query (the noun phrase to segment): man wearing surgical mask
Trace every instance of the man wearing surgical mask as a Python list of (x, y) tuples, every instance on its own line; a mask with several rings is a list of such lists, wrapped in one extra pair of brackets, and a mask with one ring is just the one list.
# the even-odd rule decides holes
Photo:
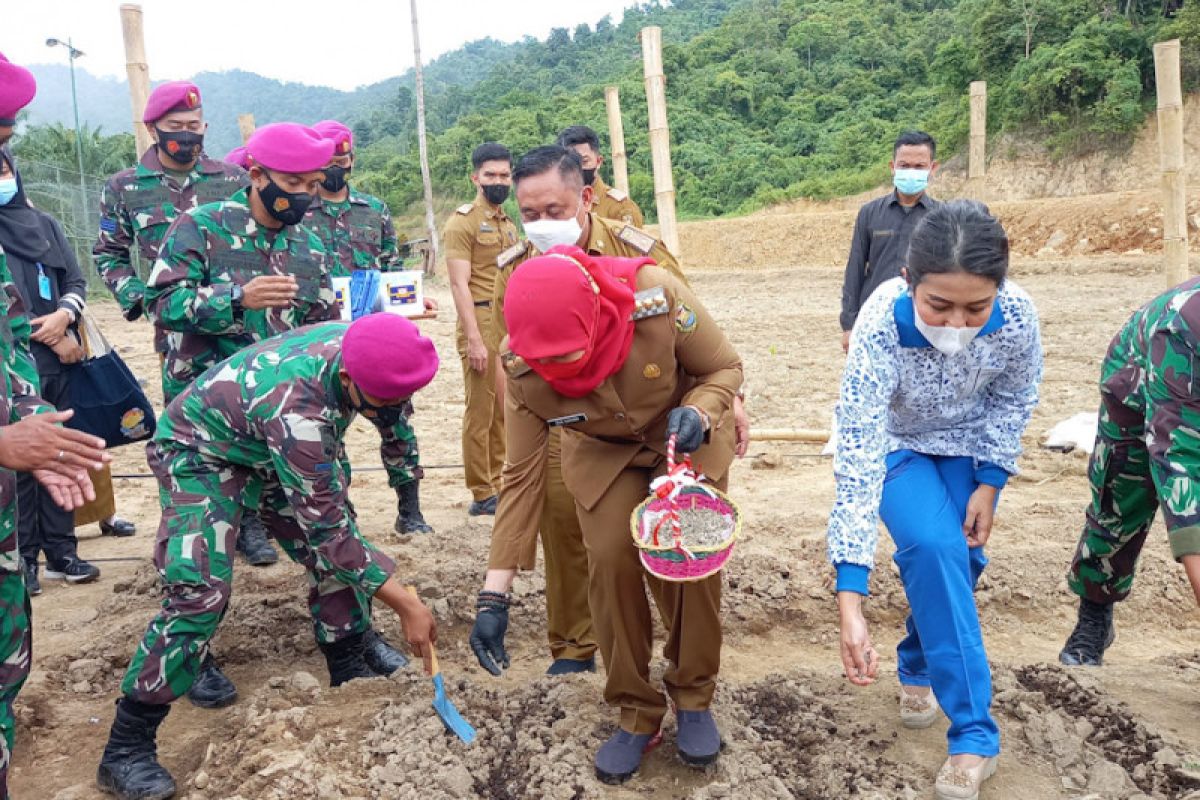
[(842, 291), (842, 308), (840, 319), (843, 351), (848, 350), (850, 334), (860, 309), (878, 286), (899, 275), (904, 264), (912, 232), (923, 217), (938, 204), (927, 193), (928, 183), (937, 169), (935, 139), (922, 131), (908, 131), (901, 134), (894, 143), (892, 160), (890, 166), (893, 176), (893, 192), (863, 205), (856, 220)]

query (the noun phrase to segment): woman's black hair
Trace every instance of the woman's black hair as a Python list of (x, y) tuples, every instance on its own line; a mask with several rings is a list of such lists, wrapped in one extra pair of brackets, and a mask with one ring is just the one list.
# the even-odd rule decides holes
[(916, 287), (926, 275), (962, 272), (982, 276), (1000, 286), (1006, 278), (1009, 262), (1009, 242), (1003, 227), (983, 203), (972, 200), (955, 200), (940, 204), (926, 214), (912, 234), (906, 263), (909, 286)]

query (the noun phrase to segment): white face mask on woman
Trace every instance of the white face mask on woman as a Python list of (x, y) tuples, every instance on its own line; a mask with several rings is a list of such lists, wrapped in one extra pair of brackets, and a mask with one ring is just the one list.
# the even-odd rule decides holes
[(539, 251), (544, 253), (553, 247), (559, 245), (575, 245), (582, 235), (583, 231), (577, 217), (579, 213), (578, 209), (574, 216), (562, 220), (545, 218), (530, 222), (523, 223), (524, 230), (528, 238)]
[(932, 326), (922, 320), (919, 312), (914, 309), (914, 321), (917, 328), (933, 347), (948, 356), (953, 356), (961, 352), (978, 336), (983, 326), (970, 327)]

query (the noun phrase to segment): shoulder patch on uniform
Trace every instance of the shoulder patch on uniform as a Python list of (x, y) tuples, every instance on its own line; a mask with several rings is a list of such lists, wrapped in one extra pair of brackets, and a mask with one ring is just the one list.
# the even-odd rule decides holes
[(460, 206), (456, 209), (456, 213), (461, 215), (465, 215), (469, 213), (474, 206), (472, 203), (467, 203)]
[(639, 291), (635, 294), (635, 306), (630, 320), (636, 321), (668, 313), (670, 307), (663, 287), (659, 286)]
[(115, 219), (108, 217), (101, 217), (99, 224), (100, 229), (105, 232), (112, 233), (117, 230), (117, 223)]
[(617, 235), (617, 238), (629, 245), (644, 255), (648, 255), (652, 250), (657, 240), (655, 237), (631, 225), (624, 225)]
[(510, 351), (507, 350), (501, 353), (501, 361), (504, 368), (509, 376), (514, 378), (519, 377), (531, 371), (531, 368), (523, 358)]
[(525, 252), (526, 247), (526, 243), (522, 241), (504, 250), (498, 255), (496, 260), (497, 268), (502, 270), (514, 260)]
[(690, 333), (696, 329), (697, 325), (697, 317), (695, 311), (685, 304), (681, 302), (675, 310), (674, 321), (675, 326), (681, 333)]
[(615, 187), (611, 187), (606, 191), (607, 196), (618, 202), (623, 202), (630, 196), (625, 192)]

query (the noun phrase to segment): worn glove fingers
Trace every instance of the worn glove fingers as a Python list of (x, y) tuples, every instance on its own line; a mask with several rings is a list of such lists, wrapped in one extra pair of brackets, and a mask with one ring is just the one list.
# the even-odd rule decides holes
[(502, 670), (483, 641), (476, 635), (472, 635), (469, 641), (471, 648), (481, 666), (495, 677), (501, 675)]

